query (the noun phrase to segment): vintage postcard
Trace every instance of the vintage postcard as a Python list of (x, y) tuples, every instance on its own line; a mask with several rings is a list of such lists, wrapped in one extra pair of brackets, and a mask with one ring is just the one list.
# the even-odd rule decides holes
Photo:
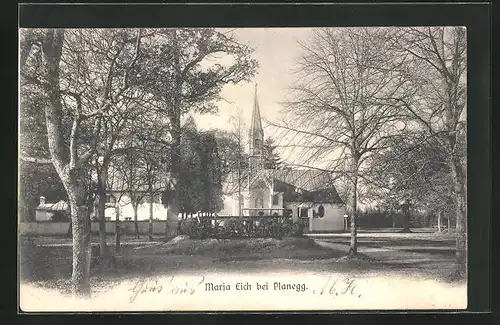
[(25, 29), (19, 30), (19, 167), (19, 305), (23, 312), (68, 311), (303, 311), (467, 309), (467, 140), (467, 30), (463, 26), (435, 27), (223, 28)]

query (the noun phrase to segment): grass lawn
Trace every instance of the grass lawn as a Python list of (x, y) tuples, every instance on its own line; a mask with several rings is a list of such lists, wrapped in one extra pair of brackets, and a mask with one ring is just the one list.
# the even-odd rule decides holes
[[(168, 282), (168, 277), (196, 277), (201, 275), (235, 282), (244, 279), (274, 279), (307, 282), (310, 287), (333, 276), (352, 277), (362, 281), (372, 305), (365, 305), (368, 309), (380, 302), (379, 292), (393, 292), (391, 296), (384, 295), (384, 299), (391, 299), (394, 306), (425, 303), (446, 308), (448, 301), (438, 298), (437, 293), (444, 289), (439, 295), (457, 299), (462, 303), (466, 288), (464, 283), (450, 283), (445, 279), (454, 267), (453, 239), (443, 237), (427, 238), (420, 233), (402, 237), (380, 235), (360, 237), (360, 259), (350, 260), (345, 258), (348, 250), (347, 237), (339, 236), (269, 239), (220, 239), (193, 240), (180, 236), (167, 243), (125, 240), (120, 254), (115, 256), (112, 262), (103, 266), (93, 260), (91, 268), (91, 282), (93, 294), (98, 296), (113, 295), (100, 303), (130, 295), (131, 286), (142, 279), (157, 279)], [(21, 292), (42, 302), (44, 294), (63, 295), (69, 294), (71, 277), (71, 246), (66, 243), (57, 243), (57, 239), (39, 238), (34, 240), (37, 246), (23, 248), (21, 256)], [(158, 305), (149, 302), (139, 310), (149, 310)], [(205, 306), (207, 297), (202, 295), (198, 306)], [(259, 300), (258, 291), (256, 297), (249, 296), (256, 304)], [(314, 309), (315, 295), (308, 300)], [(286, 296), (276, 297), (276, 301), (286, 301)], [(234, 299), (227, 298), (226, 304), (231, 304)], [(102, 308), (95, 299), (96, 308)], [(194, 300), (185, 300), (189, 305)], [(346, 305), (347, 310), (355, 305)], [(92, 248), (98, 252), (98, 245)], [(325, 302), (325, 308), (332, 307)], [(401, 296), (411, 293), (411, 297)], [(182, 299), (176, 302), (181, 305)]]
[[(91, 270), (94, 279), (105, 282), (113, 281), (133, 276), (167, 274), (180, 274), (201, 270), (209, 272), (224, 272), (229, 271), (261, 273), (276, 270), (288, 270), (322, 272), (336, 271), (341, 272), (355, 272), (359, 274), (389, 274), (410, 275), (426, 278), (445, 279), (454, 267), (454, 249), (452, 240), (440, 238), (434, 240), (423, 237), (419, 234), (405, 234), (404, 238), (390, 236), (360, 237), (360, 253), (368, 258), (354, 261), (344, 260), (348, 247), (348, 238), (344, 236), (311, 238), (284, 238), (280, 240), (268, 238), (240, 239), (217, 239), (195, 240), (179, 237), (167, 243), (124, 240), (121, 253), (115, 257), (113, 262), (103, 267), (94, 261)], [(61, 240), (61, 245), (55, 244), (56, 238), (39, 238), (34, 241), (40, 246), (25, 248), (21, 266), (22, 279), (29, 282), (58, 287), (65, 287), (64, 283), (69, 283), (71, 275), (71, 246)], [(94, 246), (94, 253), (99, 249)]]

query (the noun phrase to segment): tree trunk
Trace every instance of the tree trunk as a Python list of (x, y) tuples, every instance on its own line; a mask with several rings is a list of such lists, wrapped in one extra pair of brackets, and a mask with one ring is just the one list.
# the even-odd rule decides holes
[[(241, 177), (241, 156), (239, 150), (238, 152), (238, 168), (237, 172), (238, 186), (238, 217), (240, 217), (242, 216), (242, 212), (241, 205), (242, 207), (241, 200), (241, 181), (240, 183)], [(239, 133), (238, 138), (238, 148), (240, 151), (241, 145), (241, 137)], [(240, 131), (239, 128), (238, 131)]]
[(153, 196), (154, 195), (150, 194), (149, 215), (149, 241), (153, 241)]
[(72, 220), (70, 217), (70, 221), (67, 233), (67, 237), (70, 238), (72, 238)]
[(353, 161), (353, 171), (352, 180), (353, 184), (351, 208), (351, 221), (350, 228), (351, 226), (350, 233), (351, 231), (350, 246), (348, 256), (353, 257), (357, 255), (357, 249), (358, 245), (357, 240), (357, 196), (358, 174), (358, 160), (354, 158)]
[(133, 208), (134, 215), (134, 219), (135, 235), (138, 240), (140, 237), (139, 229), (138, 224), (138, 204), (137, 202), (132, 204)]
[(404, 214), (403, 224), (403, 228), (402, 232), (407, 233), (411, 232), (410, 227), (410, 211), (408, 207), (408, 211), (405, 211)]
[[(173, 142), (172, 147), (170, 183), (171, 184), (169, 202), (167, 212), (166, 228), (165, 237), (165, 242), (173, 238), (177, 235), (178, 229), (178, 217), (180, 212), (179, 191), (179, 175), (180, 153), (180, 132), (174, 132), (172, 129), (173, 137), (177, 138)], [(180, 122), (172, 128), (175, 129), (180, 130)]]
[(98, 196), (99, 194), (98, 211), (99, 236), (100, 252), (100, 256), (103, 257), (107, 256), (106, 232), (105, 221), (106, 198), (106, 193), (105, 189), (100, 186), (99, 185)]
[(178, 202), (175, 198), (169, 206), (167, 212), (166, 228), (165, 239), (167, 241), (173, 238), (177, 235), (178, 229), (178, 221), (179, 207)]
[(458, 157), (453, 157), (453, 171), (454, 189), (456, 198), (456, 251), (457, 275), (466, 276), (467, 272), (467, 211), (466, 182), (466, 177), (461, 163)]
[(432, 223), (433, 218), (431, 213), (428, 213), (427, 216), (427, 220), (426, 225), (427, 223), (427, 228), (432, 228)]
[(90, 226), (86, 209), (86, 206), (79, 206), (74, 203), (71, 204), (73, 241), (73, 261), (72, 284), (72, 292), (77, 295), (84, 296), (90, 296), (90, 269), (91, 255)]
[(107, 194), (108, 170), (110, 161), (108, 156), (104, 156), (101, 167), (97, 169), (97, 181), (99, 201), (99, 220), (98, 218), (99, 229), (100, 257), (106, 257), (108, 252), (107, 251), (105, 217), (106, 204)]
[[(86, 209), (85, 200), (86, 195), (81, 173), (78, 172), (78, 166), (86, 162), (84, 161), (75, 162), (77, 158), (75, 152), (68, 151), (64, 136), (65, 132), (62, 125), (63, 109), (59, 81), (59, 70), (64, 40), (64, 29), (50, 29), (45, 32), (42, 43), (42, 49), (45, 61), (45, 68), (47, 85), (45, 89), (48, 101), (45, 111), (48, 145), (53, 164), (67, 192), (71, 210), (71, 215), (73, 243), (72, 291), (74, 295), (90, 296), (90, 262), (91, 258), (90, 223)], [(70, 139), (70, 149), (76, 142), (74, 134)]]
[(91, 242), (90, 215), (84, 200), (85, 196), (85, 189), (79, 178), (79, 174), (77, 170), (73, 170), (66, 173), (62, 172), (61, 179), (67, 191), (71, 212), (71, 218), (73, 241), (72, 264), (73, 262), (72, 279), (72, 293), (77, 296), (89, 297), (91, 292), (90, 285)]
[[(180, 212), (180, 197), (179, 192), (180, 162), (181, 153), (180, 149), (181, 133), (181, 124), (180, 126), (182, 95), (182, 85), (183, 81), (178, 73), (175, 77), (174, 90), (174, 101), (173, 106), (169, 112), (169, 117), (171, 124), (172, 144), (170, 161), (171, 165), (170, 175), (171, 195), (168, 206), (166, 223), (165, 242), (175, 237), (178, 232), (178, 216)], [(172, 30), (173, 36), (173, 42), (174, 58), (173, 63), (176, 71), (180, 71), (180, 56), (176, 30)]]
[(121, 247), (120, 240), (121, 234), (120, 217), (120, 213), (121, 213), (119, 205), (117, 204), (116, 208), (116, 212), (115, 231), (115, 250), (118, 255), (121, 251)]
[(438, 221), (437, 219), (438, 225), (438, 232), (442, 232), (442, 212), (441, 210), (438, 214)]

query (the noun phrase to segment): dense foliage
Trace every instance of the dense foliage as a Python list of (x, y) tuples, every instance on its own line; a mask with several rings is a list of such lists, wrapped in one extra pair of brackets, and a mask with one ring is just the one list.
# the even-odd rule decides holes
[(186, 235), (193, 239), (216, 238), (268, 238), (297, 237), (302, 236), (304, 230), (304, 226), (301, 221), (295, 222), (289, 219), (278, 218), (274, 217), (261, 217), (253, 220), (238, 218), (210, 219), (202, 218), (192, 218), (180, 221), (179, 230), (182, 235)]

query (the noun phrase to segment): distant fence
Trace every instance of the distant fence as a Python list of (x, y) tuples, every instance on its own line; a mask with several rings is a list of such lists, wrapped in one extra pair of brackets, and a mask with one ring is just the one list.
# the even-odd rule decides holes
[[(32, 235), (67, 235), (70, 224), (69, 222), (20, 222), (20, 230), (21, 234)], [(135, 226), (134, 221), (120, 221), (120, 228), (124, 234), (128, 234), (132, 235), (135, 234)], [(165, 220), (161, 221), (153, 221), (153, 234), (165, 234)], [(149, 233), (149, 221), (145, 220), (143, 221), (138, 221), (138, 225), (139, 233), (145, 235)], [(116, 225), (116, 221), (105, 221), (105, 228), (107, 233), (115, 233)], [(91, 231), (98, 234), (99, 226), (98, 222), (91, 222)]]

